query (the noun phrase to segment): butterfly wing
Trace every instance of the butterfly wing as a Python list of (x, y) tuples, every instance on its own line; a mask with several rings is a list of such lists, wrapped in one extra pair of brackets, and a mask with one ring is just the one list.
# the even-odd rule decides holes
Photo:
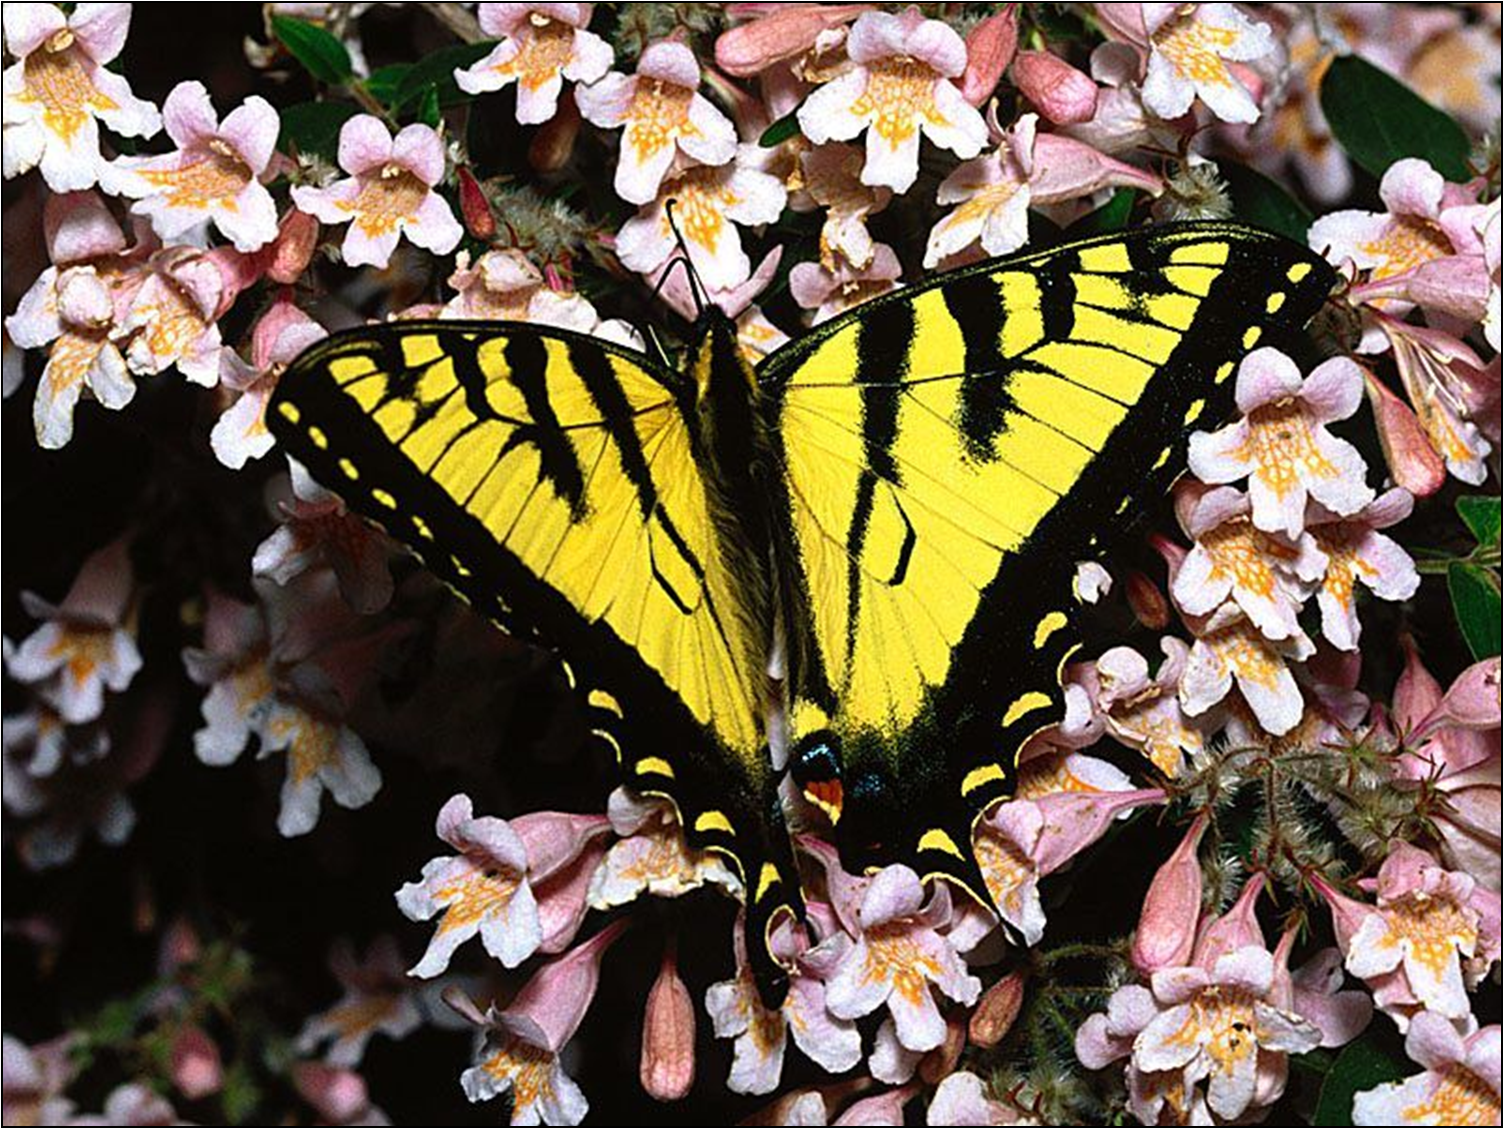
[(847, 863), (905, 860), (976, 886), (969, 835), (976, 814), (1010, 789), (1023, 742), (1064, 712), (1059, 670), (1076, 644), (1073, 566), (1180, 473), (1189, 431), (1216, 422), (1230, 405), (1235, 364), (1248, 350), (1309, 319), (1329, 291), (1334, 277), (1322, 260), (1280, 237), (1232, 225), (1204, 224), (1144, 229), (954, 271), (857, 307), (774, 354), (759, 368), (775, 437), (806, 633), (793, 643), (798, 695), (791, 726), (796, 762), (807, 767), (806, 793), (833, 814)]
[(798, 905), (787, 844), (768, 771), (761, 697), (768, 643), (740, 610), (738, 580), (728, 568), (697, 448), (692, 395), (679, 378), (640, 355), (587, 336), (519, 323), (401, 322), (337, 334), (307, 350), (281, 377), (268, 423), (287, 451), (359, 512), (414, 549), (430, 569), (506, 630), (528, 634), (559, 651), (602, 739), (615, 748), (627, 784), (674, 801), (691, 845), (721, 852), (753, 889), (785, 891), (763, 901)]

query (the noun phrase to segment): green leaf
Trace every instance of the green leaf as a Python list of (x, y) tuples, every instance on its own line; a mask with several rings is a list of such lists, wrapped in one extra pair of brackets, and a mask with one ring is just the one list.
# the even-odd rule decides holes
[(1387, 1036), (1387, 1031), (1370, 1029), (1360, 1039), (1349, 1044), (1338, 1054), (1323, 1083), (1311, 1122), (1312, 1126), (1346, 1126), (1352, 1124), (1352, 1100), (1355, 1092), (1371, 1089), (1380, 1084), (1398, 1080), (1413, 1071), (1393, 1044), (1398, 1040)]
[(343, 85), (353, 76), (353, 66), (348, 52), (343, 43), (323, 27), (309, 22), (284, 16), (273, 16), (271, 21), (273, 34), (317, 81), (330, 85)]
[(393, 104), (402, 81), (412, 68), (412, 64), (404, 63), (394, 63), (377, 69), (366, 78), (363, 84), (367, 93), (384, 105), (389, 106)]
[(1276, 182), (1254, 169), (1232, 162), (1219, 162), (1219, 170), (1229, 189), (1235, 219), (1284, 235), (1303, 244), (1313, 216), (1301, 203)]
[(226, 1120), (229, 1124), (238, 1125), (249, 1121), (262, 1100), (262, 1092), (249, 1067), (243, 1062), (236, 1062), (226, 1071), (220, 1096)]
[(1071, 238), (1081, 238), (1123, 230), (1127, 225), (1131, 215), (1136, 194), (1133, 189), (1124, 187), (1119, 189), (1101, 206), (1070, 225), (1067, 231)]
[(1467, 133), (1452, 117), (1426, 102), (1406, 86), (1378, 68), (1356, 56), (1336, 58), (1321, 81), (1321, 106), (1334, 136), (1345, 152), (1358, 164), (1377, 177), (1396, 161), (1408, 157), (1424, 158), (1449, 181), (1460, 182), (1471, 176), (1468, 163), (1471, 146)]
[(423, 95), (416, 114), (417, 120), (422, 123), (431, 127), (436, 127), (440, 124), (442, 112), (439, 93), (436, 87), (429, 87)]
[(455, 105), (474, 97), (460, 90), (453, 77), (454, 70), (467, 68), (484, 57), (494, 48), (495, 43), (460, 44), (431, 53), (412, 65), (398, 83), (391, 104), (394, 109), (401, 109), (422, 101), (431, 89), (439, 105), (445, 107)]
[(796, 110), (773, 122), (759, 137), (759, 145), (764, 148), (774, 148), (796, 135), (800, 129)]
[(360, 111), (353, 103), (322, 101), (299, 103), (285, 108), (280, 112), (281, 128), (277, 147), (284, 152), (322, 156), (333, 161), (337, 153), (339, 133), (345, 122)]
[(1478, 495), (1459, 497), (1456, 502), (1457, 512), (1479, 545), (1486, 548), (1499, 548), (1501, 541), (1501, 498), (1497, 496)]
[(1454, 561), (1447, 570), (1448, 587), (1459, 628), (1476, 661), (1501, 654), (1501, 616), (1504, 612), (1498, 576), (1483, 566), (1468, 562)]

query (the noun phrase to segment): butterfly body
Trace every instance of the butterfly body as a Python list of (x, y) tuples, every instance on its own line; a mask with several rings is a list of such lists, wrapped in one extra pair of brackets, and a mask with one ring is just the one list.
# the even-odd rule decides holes
[(902, 861), (987, 899), (972, 851), (972, 826), (996, 799), (1011, 793), (1019, 750), (1063, 713), (1062, 666), (1079, 644), (1072, 581), (1076, 561), (1090, 558), (1181, 470), (1187, 434), (1229, 410), (1235, 362), (1251, 348), (1299, 329), (1331, 289), (1331, 271), (1304, 249), (1248, 228), (1199, 225), (1138, 231), (952, 271), (841, 314), (750, 369), (738, 351), (733, 323), (713, 309), (700, 317), (679, 370), (584, 335), (521, 323), (403, 322), (338, 334), (309, 350), (282, 377), (268, 421), (291, 454), (501, 625), (557, 649), (630, 787), (673, 800), (690, 845), (724, 854), (745, 886), (750, 957), (767, 999), (778, 999), (784, 976), (766, 941), (778, 915), (801, 912), (800, 883), (777, 789), (785, 759), (806, 798), (828, 818), (848, 870)]

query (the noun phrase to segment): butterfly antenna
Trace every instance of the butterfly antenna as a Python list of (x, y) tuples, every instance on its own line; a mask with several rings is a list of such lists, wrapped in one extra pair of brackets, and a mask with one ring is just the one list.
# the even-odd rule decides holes
[[(688, 280), (691, 298), (695, 305), (697, 315), (703, 313), (708, 303), (708, 297), (694, 268), (687, 244), (675, 218), (674, 210), (678, 200), (671, 198), (665, 202), (665, 212), (667, 221), (678, 248), (678, 256), (675, 262), (682, 262)], [(666, 278), (669, 272), (666, 268), (663, 278)]]
[(644, 335), (665, 368), (672, 368), (673, 364), (666, 349), (655, 328), (651, 325), (644, 325)]

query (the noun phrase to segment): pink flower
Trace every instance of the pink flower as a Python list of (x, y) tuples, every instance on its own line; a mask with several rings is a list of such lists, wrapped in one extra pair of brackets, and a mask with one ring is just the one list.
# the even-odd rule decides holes
[(22, 593), (23, 606), (40, 624), (7, 659), (6, 670), (12, 678), (35, 686), (42, 699), (55, 708), (64, 722), (78, 724), (98, 718), (104, 707), (106, 689), (118, 693), (126, 689), (143, 666), (137, 645), (134, 615), (135, 587), (127, 539), (120, 539), (89, 557), (81, 568), (60, 605), (54, 605), (29, 592)]
[[(1492, 448), (1482, 429), (1498, 425), (1489, 418), (1497, 415), (1498, 358), (1488, 367), (1466, 343), (1444, 331), (1416, 325), (1380, 312), (1371, 318), (1381, 332), (1380, 342), (1392, 349), (1398, 374), (1426, 437), (1453, 476), (1472, 485), (1481, 485), (1488, 476), (1487, 458)], [(1490, 383), (1495, 393), (1476, 404), (1474, 396)]]
[(906, 192), (917, 178), (921, 134), (966, 160), (979, 154), (988, 132), (981, 116), (963, 97), (952, 80), (962, 75), (966, 65), (966, 44), (946, 23), (925, 19), (914, 7), (900, 15), (869, 11), (858, 18), (847, 42), (847, 53), (856, 66), (815, 90), (797, 111), (801, 130), (814, 144), (851, 140), (866, 130), (867, 158), (861, 176), (863, 183)]
[(942, 1079), (927, 1107), (926, 1124), (930, 1126), (988, 1126), (1041, 1124), (1036, 1120), (1021, 1113), (1015, 1108), (988, 1096), (986, 1085), (980, 1077), (968, 1071), (956, 1071)]
[(1187, 757), (1197, 755), (1206, 745), (1201, 731), (1189, 722), (1179, 702), (1178, 689), (1190, 650), (1179, 638), (1168, 636), (1161, 638), (1162, 662), (1151, 680), (1148, 661), (1131, 647), (1115, 647), (1103, 653), (1093, 666), (1097, 685), (1096, 704), (1103, 716), (1107, 732), (1119, 742), (1141, 751), (1165, 776), (1178, 776)]
[(219, 1092), (224, 1086), (224, 1067), (219, 1047), (200, 1026), (188, 1024), (180, 1027), (172, 1043), (170, 1053), (170, 1073), (174, 1085), (181, 1094), (190, 1101), (197, 1101)]
[(810, 903), (811, 922), (820, 921), (824, 940), (812, 949), (806, 929), (785, 916), (775, 923), (772, 946), (774, 956), (790, 970), (789, 991), (779, 1009), (771, 1012), (763, 1006), (746, 953), (746, 941), (741, 923), (734, 931), (736, 977), (709, 986), (704, 1003), (718, 1038), (733, 1039), (733, 1062), (726, 1086), (735, 1093), (762, 1094), (773, 1092), (780, 1083), (788, 1036), (805, 1055), (831, 1074), (843, 1073), (861, 1060), (861, 1039), (852, 1020), (835, 1017), (827, 1008), (825, 981), (851, 943), (824, 905)]
[(350, 176), (325, 188), (298, 186), (292, 190), (295, 206), (328, 224), (350, 223), (341, 251), (347, 265), (385, 267), (402, 237), (437, 255), (447, 254), (459, 243), (464, 231), (447, 204), (433, 189), (444, 176), (445, 158), (443, 142), (432, 128), (419, 124), (406, 126), (394, 138), (378, 118), (364, 113), (350, 118), (340, 130), (338, 164)]
[(1047, 121), (1056, 124), (1074, 124), (1090, 121), (1096, 112), (1099, 88), (1094, 80), (1053, 53), (1041, 50), (1019, 52), (1013, 62), (1011, 73), (1014, 82)]
[(853, 1021), (887, 1005), (900, 1044), (909, 1051), (927, 1051), (942, 1045), (946, 1028), (931, 988), (966, 1006), (975, 1002), (981, 990), (980, 981), (970, 975), (952, 943), (937, 930), (951, 919), (951, 898), (942, 883), (926, 902), (920, 878), (906, 866), (892, 864), (867, 881), (856, 916), (856, 942), (840, 956), (826, 983), (826, 1005), (834, 1017)]
[(1159, 178), (1113, 159), (1072, 138), (1036, 133), (1038, 114), (1023, 114), (991, 153), (957, 166), (941, 184), (935, 199), (941, 204), (960, 204), (931, 230), (925, 250), (925, 266), (929, 269), (977, 244), (991, 257), (1009, 253), (1029, 242), (1029, 208), (1066, 202), (1118, 185), (1132, 185), (1153, 192), (1161, 191)]
[(1251, 499), (1233, 487), (1201, 488), (1187, 481), (1176, 495), (1177, 511), (1186, 534), (1195, 542), (1173, 577), (1169, 590), (1179, 608), (1189, 616), (1207, 616), (1230, 599), (1269, 639), (1286, 639), (1300, 631), (1298, 616), (1304, 601), (1329, 564), (1311, 534), (1299, 531), (1291, 534), (1265, 532), (1250, 521)]
[(493, 1009), (484, 1017), (472, 1013), (472, 1019), (487, 1035), (474, 1064), (461, 1075), (461, 1084), (470, 1102), (486, 1101), (510, 1091), (512, 1095), (511, 1125), (580, 1125), (588, 1111), (588, 1100), (560, 1063), (560, 1056), (578, 1028), (597, 990), (602, 956), (627, 925), (619, 920), (561, 957), (544, 965), (519, 991), (504, 1011)]
[(1254, 122), (1260, 111), (1241, 74), (1236, 76), (1227, 65), (1262, 58), (1274, 49), (1274, 37), (1268, 25), (1248, 19), (1236, 6), (1225, 2), (1188, 5), (1156, 4), (1132, 5), (1097, 5), (1097, 9), (1112, 30), (1149, 53), (1143, 85), (1143, 104), (1164, 120), (1176, 119), (1187, 113), (1198, 98), (1216, 117), (1229, 122)]
[(800, 306), (814, 311), (813, 324), (817, 325), (856, 305), (897, 288), (902, 275), (902, 267), (893, 248), (886, 244), (878, 243), (873, 246), (872, 262), (866, 267), (856, 270), (842, 256), (831, 269), (814, 262), (800, 262), (792, 268), (789, 275), (790, 292)]
[(1448, 469), (1413, 409), (1370, 372), (1365, 369), (1365, 382), (1386, 465), (1395, 483), (1417, 497), (1429, 497), (1445, 484)]
[(652, 44), (643, 52), (634, 76), (613, 71), (594, 84), (576, 91), (576, 100), (583, 118), (603, 128), (624, 127), (614, 182), (617, 195), (633, 204), (646, 205), (660, 195), (660, 188), (678, 152), (700, 165), (717, 166), (728, 164), (737, 155), (736, 131), (730, 120), (698, 92), (702, 70), (691, 49), (682, 43), (667, 41)]
[(68, 1124), (72, 1126), (97, 1126), (106, 1127), (129, 1126), (169, 1126), (181, 1124), (180, 1119), (170, 1103), (145, 1083), (133, 1082), (115, 1087), (106, 1097), (102, 1113), (98, 1115), (76, 1115)]
[(119, 158), (111, 165), (106, 180), (110, 192), (137, 200), (131, 211), (148, 217), (159, 238), (173, 240), (210, 221), (240, 252), (254, 251), (277, 237), (277, 207), (263, 183), (274, 155), (280, 126), (275, 109), (261, 97), (251, 96), (221, 123), (202, 82), (179, 82), (162, 105), (165, 127), (177, 150), (161, 156)]
[(604, 818), (540, 812), (512, 821), (474, 816), (470, 798), (462, 793), (451, 798), (439, 812), (435, 831), (460, 854), (432, 859), (424, 867), (420, 881), (404, 885), (396, 894), (398, 906), (411, 921), (426, 921), (443, 914), (423, 958), (411, 969), (412, 976), (433, 977), (447, 969), (455, 949), (478, 934), (487, 951), (509, 968), (516, 967), (537, 951), (546, 937), (534, 890), (578, 858), (592, 839), (607, 830)]
[(379, 531), (349, 511), (337, 496), (315, 483), (300, 465), (293, 463), (290, 475), (290, 494), (275, 502), (282, 521), (277, 530), (257, 547), (251, 563), (252, 573), (285, 587), (296, 578), (324, 566), (333, 571), (342, 597), (353, 610), (369, 616), (387, 606), (394, 590), (388, 562), (388, 541)]
[(121, 53), (129, 28), (132, 5), (120, 3), (87, 3), (78, 5), (69, 16), (51, 3), (16, 3), (4, 8), (5, 49), (17, 60), (3, 72), (4, 177), (8, 179), (39, 166), (49, 188), (58, 193), (89, 188), (108, 172), (99, 148), (98, 122), (127, 137), (150, 137), (160, 128), (161, 120), (154, 106), (135, 97), (126, 80), (106, 67)]
[(1254, 527), (1269, 532), (1283, 531), (1293, 539), (1302, 531), (1308, 496), (1340, 516), (1354, 515), (1375, 497), (1365, 481), (1366, 466), (1354, 446), (1328, 433), (1325, 425), (1352, 416), (1363, 396), (1363, 371), (1351, 360), (1336, 357), (1324, 362), (1303, 378), (1292, 360), (1274, 348), (1264, 347), (1251, 352), (1239, 366), (1236, 389), (1237, 405), (1244, 418), (1214, 433), (1196, 432), (1190, 439), (1189, 460), (1191, 472), (1208, 484), (1232, 483), (1248, 477)]
[(813, 49), (822, 36), (851, 22), (869, 8), (867, 4), (833, 4), (800, 3), (794, 4), (749, 5), (747, 9), (754, 18), (721, 34), (715, 43), (715, 58), (718, 69), (737, 77), (756, 77), (777, 64)]
[(701, 281), (710, 291), (730, 291), (752, 276), (751, 262), (743, 249), (739, 228), (775, 222), (786, 204), (787, 193), (779, 179), (754, 167), (750, 145), (734, 160), (715, 166), (695, 166), (665, 179), (652, 202), (640, 207), (638, 215), (626, 222), (616, 237), (616, 251), (624, 266), (654, 279), (675, 251), (677, 244), (673, 228), (676, 224)]
[(399, 1041), (422, 1025), (422, 1017), (410, 986), (403, 974), (403, 963), (397, 945), (390, 936), (383, 935), (371, 942), (363, 961), (357, 960), (354, 948), (347, 940), (336, 942), (329, 955), (329, 966), (344, 992), (342, 998), (330, 1008), (308, 1019), (297, 1038), (297, 1048), (305, 1055), (327, 1043), (324, 1061), (333, 1066), (351, 1068), (359, 1066), (371, 1037), (378, 1032)]
[(226, 350), (221, 378), (222, 386), (240, 392), (232, 405), (221, 415), (210, 434), (210, 445), (220, 462), (231, 469), (242, 469), (248, 461), (260, 458), (272, 449), (274, 441), (265, 422), (266, 408), (284, 369), (308, 346), (326, 336), (326, 330), (290, 301), (285, 299), (274, 302), (258, 320), (251, 334), (251, 359), (248, 365), (232, 352)]
[(1403, 489), (1396, 486), (1356, 513), (1344, 518), (1332, 514), (1317, 504), (1306, 523), (1326, 563), (1317, 598), (1322, 616), (1322, 632), (1333, 645), (1343, 650), (1356, 651), (1361, 627), (1356, 612), (1355, 585), (1360, 581), (1382, 600), (1401, 601), (1409, 599), (1418, 590), (1420, 578), (1408, 553), (1389, 537), (1378, 531), (1407, 519), (1413, 506), (1413, 497)]
[(1387, 210), (1378, 214), (1348, 209), (1318, 218), (1308, 233), (1309, 244), (1338, 266), (1346, 263), (1367, 274), (1366, 282), (1353, 288), (1351, 300), (1401, 315), (1414, 303), (1472, 321), (1481, 321), (1486, 311), (1491, 281), (1478, 228), (1486, 212), (1467, 187), (1449, 184), (1424, 160), (1409, 157), (1392, 164), (1380, 182), (1380, 196)]
[(205, 387), (214, 387), (218, 382), (225, 350), (218, 321), (238, 296), (241, 279), (235, 264), (220, 251), (206, 253), (187, 246), (173, 246), (154, 253), (146, 265), (144, 280), (134, 292), (119, 325), (120, 335), (129, 337), (124, 351), (130, 372), (151, 376), (175, 366), (185, 379)]
[(447, 282), (458, 293), (444, 305), (441, 317), (480, 320), (531, 322), (590, 333), (601, 323), (593, 305), (581, 295), (547, 285), (544, 274), (519, 249), (486, 250), (472, 265), (468, 251), (460, 251), (456, 259), (456, 269)]
[(1026, 945), (1035, 945), (1042, 939), (1046, 922), (1038, 888), (1039, 880), (1065, 866), (1070, 860), (1105, 834), (1116, 817), (1139, 806), (1164, 802), (1164, 792), (1158, 789), (1133, 789), (1128, 779), (1107, 763), (1078, 755), (1063, 755), (1061, 762), (1076, 769), (1065, 788), (1005, 802), (977, 823), (973, 835), (973, 849), (989, 893), (1003, 920), (1021, 935)]
[(1225, 605), (1196, 626), (1196, 635), (1179, 685), (1180, 705), (1190, 717), (1200, 716), (1225, 699), (1235, 685), (1264, 730), (1277, 737), (1290, 732), (1300, 723), (1305, 711), (1303, 696), (1287, 664), (1305, 661), (1315, 653), (1315, 645), (1301, 630), (1282, 640), (1270, 640), (1231, 605)]
[(867, 217), (885, 209), (892, 197), (891, 189), (866, 185), (859, 179), (865, 157), (857, 146), (831, 143), (810, 150), (800, 155), (803, 190), (814, 203), (827, 209), (820, 236), (820, 265), (828, 270), (835, 270), (840, 259), (857, 271), (871, 266), (877, 248), (867, 228)]
[(44, 227), (53, 264), (38, 277), (4, 325), (9, 340), (26, 350), (51, 345), (34, 404), (34, 424), (39, 445), (49, 449), (62, 448), (72, 437), (74, 408), (86, 388), (106, 409), (119, 410), (132, 400), (136, 391), (118, 341), (120, 315), (139, 279), (125, 254), (126, 239), (102, 199), (94, 192), (78, 192), (49, 197), (44, 209)]
[(1464, 1021), (1472, 1014), (1466, 987), (1477, 984), (1500, 955), (1500, 895), (1479, 887), (1471, 876), (1442, 868), (1430, 855), (1401, 841), (1394, 842), (1376, 880), (1365, 884), (1377, 893), (1377, 905), (1370, 906), (1342, 894), (1318, 879), (1317, 888), (1332, 909), (1335, 931), (1349, 972), (1369, 982), (1377, 1004), (1404, 1030), (1415, 1013), (1423, 1008), (1452, 1020)]
[(1452, 1125), (1457, 1126), (1490, 1126), (1499, 1124), (1501, 1107), (1501, 1030), (1497, 1023), (1465, 1036), (1441, 1016), (1423, 1012), (1414, 1018), (1404, 1044), (1409, 1057), (1425, 1070), (1400, 1082), (1388, 1083), (1353, 1094), (1352, 1124), (1360, 1126)]
[(741, 891), (739, 880), (714, 853), (689, 849), (671, 806), (662, 800), (641, 798), (621, 786), (609, 797), (607, 814), (613, 830), (622, 838), (612, 845), (590, 881), (589, 904), (602, 910), (629, 903), (645, 892), (658, 897), (677, 897), (709, 882), (738, 897)]
[(294, 1088), (322, 1119), (321, 1124), (334, 1125), (389, 1125), (389, 1121), (380, 1109), (372, 1105), (366, 1081), (353, 1070), (318, 1062), (297, 1062), (291, 1067), (290, 1075)]
[(455, 80), (466, 93), (479, 94), (517, 84), (516, 118), (522, 124), (539, 124), (554, 118), (564, 79), (581, 84), (592, 84), (606, 75), (613, 60), (613, 50), (603, 39), (587, 30), (595, 5), (586, 3), (486, 3), (479, 5), (479, 23), (486, 36), (502, 40), (488, 55), (467, 69), (454, 71)]
[(1497, 353), (1501, 348), (1501, 225), (1501, 198), (1495, 198), (1488, 206), (1478, 225), (1490, 282), (1487, 306), (1483, 320), (1483, 329), (1488, 343)]

